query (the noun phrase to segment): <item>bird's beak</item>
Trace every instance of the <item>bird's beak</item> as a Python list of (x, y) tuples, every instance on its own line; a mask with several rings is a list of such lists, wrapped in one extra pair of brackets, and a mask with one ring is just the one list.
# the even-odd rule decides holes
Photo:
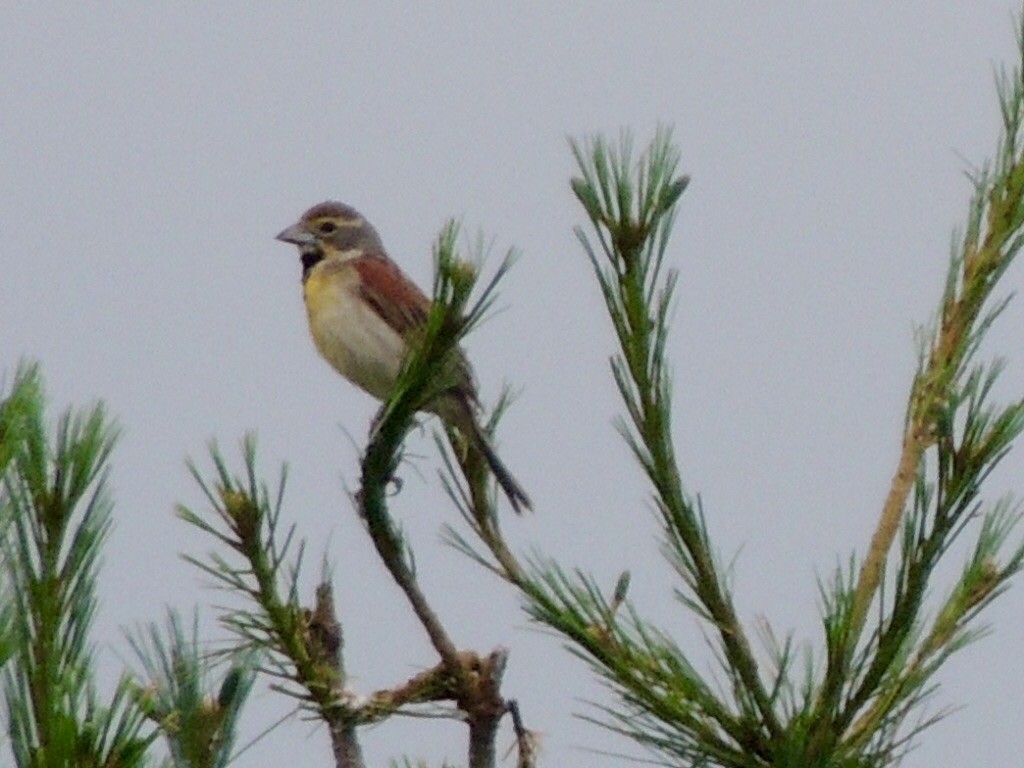
[(287, 243), (293, 244), (299, 246), (312, 245), (315, 241), (314, 236), (306, 230), (302, 224), (294, 224), (278, 234), (275, 239)]

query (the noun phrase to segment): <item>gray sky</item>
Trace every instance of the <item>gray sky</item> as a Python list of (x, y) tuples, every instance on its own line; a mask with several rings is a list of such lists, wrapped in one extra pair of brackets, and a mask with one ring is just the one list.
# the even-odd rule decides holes
[[(611, 587), (620, 569), (631, 568), (637, 603), (711, 664), (694, 623), (672, 600), (639, 473), (610, 423), (619, 408), (606, 367), (613, 340), (589, 268), (570, 230), (583, 219), (566, 184), (573, 167), (565, 136), (631, 127), (643, 144), (660, 121), (672, 124), (692, 183), (684, 198), (669, 259), (682, 271), (671, 351), (677, 391), (676, 435), (689, 489), (701, 493), (720, 553), (735, 560), (734, 583), (742, 616), (819, 643), (815, 574), (865, 548), (895, 463), (904, 404), (914, 361), (913, 326), (930, 318), (943, 278), (952, 227), (962, 220), (970, 190), (962, 171), (990, 154), (998, 124), (991, 68), (1014, 57), (1011, 1), (916, 0), (897, 3), (298, 3), (142, 4), (6, 3), (0, 14), (0, 265), (0, 365), (9, 375), (20, 355), (41, 359), (54, 405), (104, 399), (123, 427), (112, 480), (116, 522), (103, 568), (96, 636), (104, 668), (113, 678), (126, 651), (119, 627), (160, 618), (164, 603), (185, 609), (218, 601), (176, 553), (205, 551), (208, 543), (172, 517), (174, 502), (201, 503), (182, 462), (216, 436), (232, 458), (243, 431), (257, 430), (268, 480), (285, 459), (292, 465), (286, 515), (311, 542), (307, 582), (312, 585), (321, 553), (330, 559), (347, 634), (348, 664), (360, 692), (396, 684), (435, 661), (421, 631), (374, 556), (341, 487), (354, 481), (356, 450), (376, 407), (319, 360), (307, 335), (296, 254), (272, 238), (310, 205), (328, 197), (350, 202), (375, 223), (392, 255), (423, 285), (429, 285), (431, 240), (449, 215), (523, 252), (502, 293), (505, 307), (468, 345), (486, 398), (506, 379), (524, 390), (501, 435), (502, 455), (536, 501), (536, 514), (508, 523), (516, 540), (593, 570)], [(571, 716), (602, 691), (553, 638), (528, 627), (513, 595), (437, 542), (440, 521), (454, 519), (439, 490), (432, 446), (420, 439), (421, 458), (393, 506), (415, 545), (424, 585), (461, 645), (486, 650), (501, 642), (513, 650), (505, 693), (520, 700), (528, 725), (543, 732), (547, 765), (614, 765), (581, 748), (632, 749)], [(927, 735), (907, 766), (959, 765), (962, 753), (1002, 766), (1019, 761), (1024, 592), (1017, 586), (988, 613), (996, 633), (951, 661), (934, 706), (966, 706)], [(368, 759), (378, 766), (389, 756), (463, 760), (463, 728), (391, 721), (365, 735)], [(301, 754), (304, 766), (329, 764), (326, 733), (292, 720), (242, 758), (239, 766), (272, 765)], [(1020, 302), (1006, 313), (988, 348), (1010, 358), (1000, 390), (1007, 398), (1024, 390)], [(284, 712), (281, 699), (260, 688), (249, 709), (245, 732), (252, 737)], [(993, 478), (991, 497), (1022, 484), (1019, 452)], [(1008, 275), (1007, 289), (1020, 285), (1019, 266)]]

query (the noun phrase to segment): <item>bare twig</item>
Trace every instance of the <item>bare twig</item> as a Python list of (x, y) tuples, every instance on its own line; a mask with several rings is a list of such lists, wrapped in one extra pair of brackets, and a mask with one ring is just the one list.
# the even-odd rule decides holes
[(517, 761), (517, 768), (535, 768), (537, 747), (535, 735), (526, 729), (523, 722), (517, 700), (512, 699), (507, 702), (507, 708), (511, 716), (516, 740), (516, 746), (518, 754)]

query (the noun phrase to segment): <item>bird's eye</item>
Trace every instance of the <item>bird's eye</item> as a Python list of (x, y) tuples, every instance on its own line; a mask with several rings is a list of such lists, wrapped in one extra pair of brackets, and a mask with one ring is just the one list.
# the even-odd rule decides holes
[(331, 221), (325, 221), (320, 224), (318, 228), (321, 233), (328, 235), (333, 233), (336, 231), (337, 227), (335, 223)]

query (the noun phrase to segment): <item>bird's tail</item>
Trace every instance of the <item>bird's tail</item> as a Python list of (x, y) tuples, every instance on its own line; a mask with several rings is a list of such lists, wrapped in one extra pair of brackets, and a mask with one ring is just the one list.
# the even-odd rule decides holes
[(466, 426), (466, 437), (469, 438), (474, 447), (480, 451), (486, 461), (498, 484), (506, 495), (514, 511), (518, 514), (522, 514), (523, 510), (532, 510), (532, 502), (526, 493), (509, 471), (497, 454), (486, 431), (482, 428), (476, 418), (470, 417)]

